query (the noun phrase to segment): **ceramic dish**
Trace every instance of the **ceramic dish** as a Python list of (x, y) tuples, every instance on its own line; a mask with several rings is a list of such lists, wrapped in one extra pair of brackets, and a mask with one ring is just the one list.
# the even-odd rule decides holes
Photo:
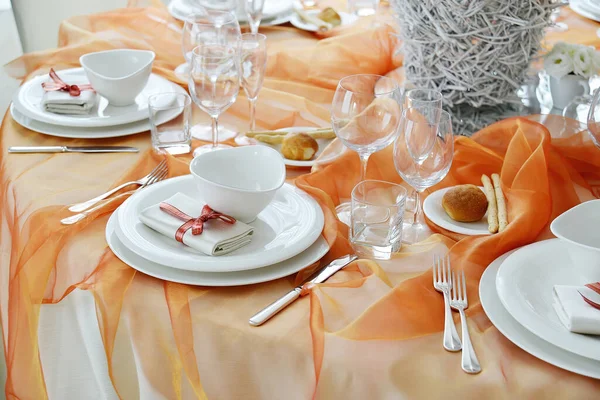
[[(293, 13), (290, 19), (290, 23), (297, 28), (303, 30), (311, 32), (318, 32), (319, 30), (318, 26), (310, 23), (305, 22), (297, 13)], [(358, 17), (352, 14), (337, 11), (341, 18), (341, 26), (344, 26), (352, 24), (357, 21)], [(312, 15), (318, 15), (320, 12), (320, 10), (312, 10), (307, 12), (307, 14)]]
[(297, 272), (321, 259), (329, 251), (329, 246), (323, 237), (319, 237), (311, 246), (301, 253), (287, 260), (271, 265), (262, 268), (236, 272), (201, 272), (172, 268), (146, 259), (134, 253), (121, 243), (115, 231), (119, 222), (117, 213), (113, 213), (109, 219), (106, 229), (106, 240), (113, 253), (126, 264), (141, 272), (159, 279), (185, 284), (207, 286), (233, 286), (254, 284), (274, 280)]
[(208, 256), (159, 233), (149, 228), (140, 221), (138, 216), (143, 209), (159, 203), (178, 192), (197, 199), (199, 194), (192, 175), (186, 175), (157, 183), (137, 192), (119, 207), (118, 211), (120, 223), (117, 228), (119, 239), (131, 250), (144, 258), (175, 268), (206, 272), (231, 272), (259, 268), (289, 259), (303, 251), (315, 242), (320, 235), (324, 224), (323, 212), (317, 202), (306, 193), (288, 184), (282, 185), (271, 202), (250, 225), (255, 229), (251, 243), (229, 254), (217, 257)]
[(449, 231), (466, 235), (489, 235), (487, 219), (487, 212), (480, 221), (467, 223), (456, 221), (449, 217), (442, 206), (442, 199), (445, 193), (453, 187), (449, 187), (447, 188), (441, 189), (429, 195), (423, 202), (423, 210), (428, 219), (436, 225)]
[(572, 353), (557, 347), (539, 338), (517, 322), (503, 306), (496, 289), (496, 279), (498, 271), (502, 264), (514, 251), (503, 255), (490, 264), (484, 272), (480, 280), (479, 293), (481, 304), (487, 316), (494, 325), (503, 335), (520, 348), (534, 356), (550, 364), (569, 371), (600, 380), (600, 368), (598, 362)]
[[(81, 127), (90, 128), (105, 127), (121, 125), (148, 119), (148, 97), (154, 94), (180, 91), (181, 87), (155, 74), (151, 74), (145, 87), (135, 100), (135, 104), (122, 107), (111, 106), (105, 98), (98, 96), (96, 104), (87, 115), (65, 115), (46, 112), (41, 106), (41, 101), (45, 92), (40, 84), (49, 80), (48, 75), (38, 76), (24, 83), (15, 94), (13, 98), (13, 103), (19, 113), (34, 120), (44, 123), (67, 127)], [(56, 71), (60, 78), (69, 84), (80, 84), (89, 82), (83, 68)]]

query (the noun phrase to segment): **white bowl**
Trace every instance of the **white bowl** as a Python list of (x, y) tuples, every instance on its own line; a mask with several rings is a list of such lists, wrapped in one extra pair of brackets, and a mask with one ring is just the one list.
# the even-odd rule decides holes
[(560, 215), (551, 223), (550, 228), (553, 234), (568, 244), (567, 248), (574, 264), (585, 269), (595, 269), (600, 272), (600, 200), (591, 200), (583, 203), (574, 207)]
[(270, 203), (276, 192), (285, 183), (286, 173), (284, 161), (279, 152), (268, 147), (256, 145), (217, 150), (201, 154), (193, 159), (190, 165), (190, 172), (194, 176), (199, 192), (199, 196), (201, 200), (215, 210), (233, 217), (245, 223), (252, 222), (261, 211)]
[(146, 85), (152, 69), (155, 53), (151, 51), (124, 49), (116, 49), (85, 54), (80, 57), (80, 63), (84, 69), (89, 80), (95, 91), (107, 99), (112, 106), (125, 106), (134, 103), (137, 95), (143, 90)]

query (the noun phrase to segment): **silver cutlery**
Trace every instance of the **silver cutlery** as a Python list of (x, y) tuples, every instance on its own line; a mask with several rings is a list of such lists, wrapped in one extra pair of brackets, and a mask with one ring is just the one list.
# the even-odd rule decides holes
[(135, 147), (123, 146), (12, 146), (8, 148), (8, 153), (84, 153), (135, 153), (139, 152), (139, 149)]
[[(253, 316), (249, 319), (249, 324), (253, 326), (260, 326), (272, 317), (299, 298), (301, 293), (303, 284), (301, 284)], [(317, 271), (313, 278), (307, 281), (313, 283), (321, 283), (325, 281), (330, 277), (350, 263), (358, 258), (356, 255), (346, 255), (335, 260)]]
[(459, 275), (459, 279), (457, 279), (456, 272), (452, 271), (453, 280), (454, 284), (452, 288), (452, 296), (450, 304), (452, 308), (459, 311), (461, 320), (463, 347), (462, 351), (461, 366), (464, 371), (471, 374), (476, 374), (481, 372), (481, 367), (474, 350), (471, 341), (464, 311), (468, 306), (465, 275), (463, 270)]
[(148, 182), (155, 177), (167, 172), (168, 167), (165, 160), (163, 160), (147, 175), (143, 177), (138, 180), (124, 183), (98, 196), (87, 201), (75, 204), (69, 207), (69, 211), (76, 212), (80, 212), (85, 210), (93, 206), (100, 201), (108, 197), (122, 189), (130, 185), (134, 185), (134, 184), (142, 186)]
[(436, 290), (442, 293), (444, 297), (445, 315), (443, 341), (443, 345), (446, 350), (455, 352), (461, 350), (461, 342), (455, 327), (450, 306), (450, 291), (452, 287), (452, 279), (451, 275), (450, 262), (448, 257), (442, 258), (438, 256), (434, 256), (434, 260), (432, 272), (433, 274), (433, 285)]
[(60, 222), (65, 225), (71, 225), (76, 223), (82, 220), (92, 213), (100, 209), (110, 202), (123, 196), (127, 196), (135, 192), (164, 179), (167, 175), (168, 171), (165, 169), (163, 172), (154, 176), (145, 183), (139, 188), (133, 191), (126, 192), (114, 197), (99, 204), (85, 211), (63, 219)]

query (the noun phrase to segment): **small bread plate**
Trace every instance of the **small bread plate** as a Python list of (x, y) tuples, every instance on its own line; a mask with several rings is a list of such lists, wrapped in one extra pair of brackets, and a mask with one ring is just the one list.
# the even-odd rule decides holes
[[(289, 21), (292, 25), (299, 29), (311, 32), (319, 32), (319, 26), (307, 22), (302, 19), (298, 14), (294, 12)], [(358, 18), (357, 16), (344, 12), (337, 11), (341, 18), (341, 25), (339, 26), (344, 26), (352, 24), (356, 22)], [(319, 10), (311, 10), (306, 12), (307, 14), (315, 16), (322, 12)]]

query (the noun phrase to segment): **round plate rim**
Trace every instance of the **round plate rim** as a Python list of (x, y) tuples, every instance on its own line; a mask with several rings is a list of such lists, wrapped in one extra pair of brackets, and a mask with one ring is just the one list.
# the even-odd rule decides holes
[[(298, 14), (294, 13), (290, 18), (289, 22), (298, 29), (303, 30), (309, 32), (318, 32), (318, 27), (309, 23), (302, 23), (302, 20)], [(350, 13), (339, 11), (338, 12), (342, 19), (342, 24), (339, 26), (346, 26), (351, 24), (357, 21), (359, 17), (353, 16), (355, 15)], [(312, 14), (316, 15), (320, 10), (316, 10), (312, 11), (308, 11), (308, 14)], [(309, 25), (315, 28), (308, 28)], [(346, 19), (346, 23), (344, 23), (344, 18)]]

